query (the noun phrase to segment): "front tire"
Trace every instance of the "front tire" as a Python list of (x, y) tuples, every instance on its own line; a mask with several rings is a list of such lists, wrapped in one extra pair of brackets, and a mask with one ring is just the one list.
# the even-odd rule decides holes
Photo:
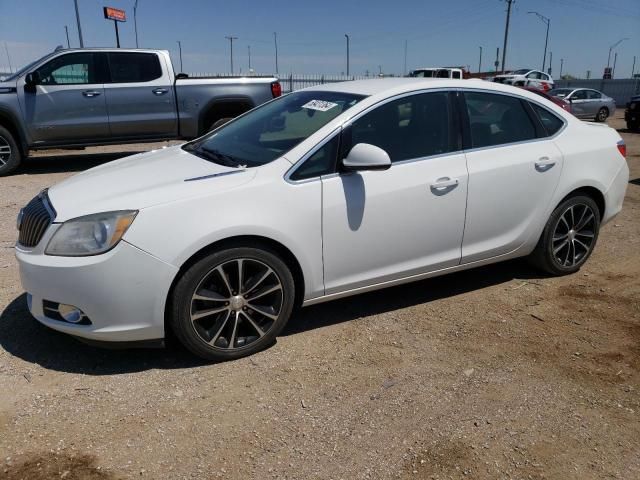
[(223, 250), (204, 257), (189, 268), (176, 283), (171, 298), (170, 324), (175, 335), (186, 348), (196, 355), (206, 360), (219, 361), (237, 359), (257, 352), (271, 345), (287, 322), (294, 307), (295, 289), (293, 277), (287, 265), (273, 252), (263, 248), (241, 247)]
[(601, 107), (603, 108), (600, 108), (595, 118), (595, 121), (601, 123), (606, 121), (609, 115), (609, 110), (605, 107)]
[(4, 127), (0, 126), (0, 176), (4, 176), (9, 174), (15, 170), (21, 163), (21, 152), (12, 134)]
[(601, 219), (598, 207), (592, 198), (582, 195), (576, 195), (565, 200), (553, 211), (545, 227), (537, 245), (529, 259), (535, 266), (548, 273), (557, 276), (570, 274), (578, 271), (587, 260), (593, 251), (598, 237)]

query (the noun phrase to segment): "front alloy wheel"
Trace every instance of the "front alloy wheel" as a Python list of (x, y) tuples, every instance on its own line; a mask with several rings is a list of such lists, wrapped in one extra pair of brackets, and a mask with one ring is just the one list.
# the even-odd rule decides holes
[(290, 271), (281, 259), (271, 252), (250, 248), (236, 248), (217, 253), (203, 259), (191, 267), (178, 282), (174, 290), (172, 324), (174, 332), (184, 345), (195, 354), (210, 360), (224, 360), (238, 358), (255, 352), (269, 345), (284, 326), (292, 311), (294, 292), (293, 280)]

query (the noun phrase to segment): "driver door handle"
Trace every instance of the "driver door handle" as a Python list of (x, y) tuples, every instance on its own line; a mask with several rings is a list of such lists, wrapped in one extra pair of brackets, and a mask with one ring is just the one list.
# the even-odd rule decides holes
[(430, 185), (430, 188), (433, 194), (440, 195), (447, 193), (457, 187), (459, 183), (459, 179), (446, 177), (440, 177), (435, 182)]
[(93, 90), (86, 90), (88, 91), (83, 91), (82, 94), (84, 97), (91, 98), (98, 96), (102, 93), (101, 92)]
[(542, 157), (536, 162), (535, 163), (535, 167), (537, 171), (541, 172), (545, 172), (549, 170), (554, 166), (556, 162), (549, 159), (549, 157)]

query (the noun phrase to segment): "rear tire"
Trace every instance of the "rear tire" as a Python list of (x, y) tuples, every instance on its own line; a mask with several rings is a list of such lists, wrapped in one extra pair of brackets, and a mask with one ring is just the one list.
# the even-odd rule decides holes
[(603, 108), (600, 108), (595, 118), (595, 121), (601, 123), (606, 121), (609, 115), (609, 110), (605, 107), (601, 107)]
[(636, 122), (627, 122), (627, 129), (632, 132), (636, 132), (636, 131), (640, 130), (640, 123)]
[(0, 176), (4, 176), (9, 174), (15, 170), (20, 165), (22, 157), (20, 150), (12, 134), (4, 127), (0, 126)]
[(582, 267), (592, 253), (597, 241), (601, 220), (598, 206), (592, 198), (584, 195), (576, 195), (565, 199), (552, 213), (546, 225), (535, 249), (529, 257), (529, 261), (536, 267), (554, 276), (559, 276), (574, 273)]
[(257, 352), (273, 344), (277, 336), (288, 321), (294, 307), (295, 289), (293, 277), (287, 265), (274, 252), (258, 247), (240, 247), (227, 249), (206, 256), (187, 269), (176, 284), (171, 296), (170, 326), (181, 343), (194, 354), (206, 360), (221, 361), (237, 359)]

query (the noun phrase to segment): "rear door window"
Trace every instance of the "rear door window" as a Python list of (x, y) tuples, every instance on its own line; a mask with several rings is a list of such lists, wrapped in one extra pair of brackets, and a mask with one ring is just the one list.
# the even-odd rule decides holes
[(148, 82), (162, 77), (162, 71), (159, 59), (156, 54), (135, 52), (124, 52), (120, 53), (108, 53), (109, 70), (111, 79), (111, 83), (135, 83)]
[(521, 100), (515, 97), (500, 94), (473, 92), (465, 92), (465, 96), (470, 126), (472, 148), (477, 148), (500, 145), (531, 140), (537, 137), (535, 127)]

